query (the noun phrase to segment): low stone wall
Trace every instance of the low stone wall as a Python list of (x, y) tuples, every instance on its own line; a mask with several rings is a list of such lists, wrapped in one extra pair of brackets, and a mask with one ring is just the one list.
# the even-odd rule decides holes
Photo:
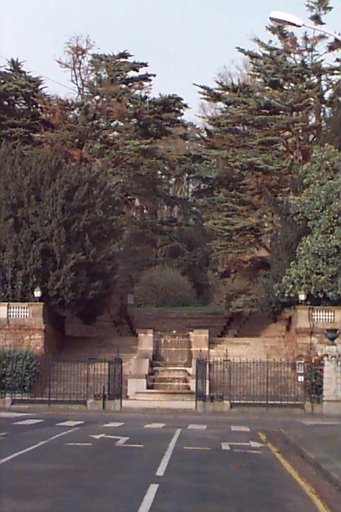
[(245, 338), (226, 337), (222, 338), (216, 338), (210, 344), (210, 357), (229, 357), (230, 359), (245, 360), (256, 360), (265, 359), (268, 357), (275, 360), (292, 360), (296, 356), (294, 346), (282, 337), (268, 339), (270, 338)]
[(156, 331), (170, 332), (174, 331), (179, 332), (189, 332), (198, 329), (205, 329), (209, 330), (210, 336), (218, 336), (224, 327), (226, 320), (225, 312), (223, 308), (216, 310), (210, 310), (200, 309), (196, 310), (190, 309), (191, 310), (172, 308), (168, 309), (164, 308), (134, 308), (130, 310), (133, 322), (136, 330), (145, 329), (152, 329)]

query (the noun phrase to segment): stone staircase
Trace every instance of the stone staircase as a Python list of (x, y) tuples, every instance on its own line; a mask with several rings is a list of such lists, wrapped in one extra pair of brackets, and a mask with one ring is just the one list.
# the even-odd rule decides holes
[(194, 392), (191, 388), (192, 370), (192, 360), (191, 343), (189, 333), (161, 332), (159, 331), (154, 333), (153, 347), (153, 354), (149, 366), (149, 371), (146, 382), (146, 389), (138, 390), (135, 394), (132, 400), (128, 401), (127, 406), (135, 406), (139, 404), (145, 407), (161, 408), (194, 409), (195, 405), (195, 396)]

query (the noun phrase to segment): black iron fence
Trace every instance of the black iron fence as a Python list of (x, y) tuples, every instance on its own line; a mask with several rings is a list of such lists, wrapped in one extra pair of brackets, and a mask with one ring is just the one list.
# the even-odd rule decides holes
[(0, 376), (0, 392), (2, 396), (10, 396), (13, 403), (63, 403), (86, 404), (89, 399), (102, 400), (104, 405), (104, 400), (122, 400), (122, 360), (119, 356), (109, 360), (90, 358), (80, 360), (70, 359), (44, 359), (40, 361), (38, 374), (29, 385), (13, 374), (4, 372)]
[(297, 366), (295, 361), (262, 360), (240, 361), (225, 359), (208, 360), (198, 359), (196, 366), (196, 400), (209, 401), (229, 401), (232, 406), (240, 405), (293, 406), (303, 406), (305, 398), (305, 382), (297, 371)]

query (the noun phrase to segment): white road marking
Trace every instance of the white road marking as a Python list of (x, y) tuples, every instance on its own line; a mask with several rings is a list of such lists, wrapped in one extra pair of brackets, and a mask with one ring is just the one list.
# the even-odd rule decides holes
[(156, 476), (163, 476), (165, 472), (171, 457), (172, 453), (174, 449), (179, 436), (180, 436), (181, 431), (180, 427), (179, 429), (177, 429), (166, 451), (156, 472)]
[(259, 454), (263, 453), (259, 450), (255, 450), (241, 449), (234, 449), (234, 452), (239, 452), (248, 453)]
[(158, 428), (162, 428), (166, 425), (163, 423), (152, 423), (144, 425), (144, 428), (152, 428), (156, 429)]
[(126, 444), (126, 441), (130, 440), (129, 439), (129, 437), (125, 437), (117, 436), (102, 434), (98, 434), (94, 435), (90, 435), (90, 437), (92, 437), (96, 439), (97, 440), (102, 438), (117, 439), (119, 440), (115, 443), (115, 446), (131, 447), (135, 447), (142, 448), (143, 446), (144, 445), (136, 444)]
[(233, 446), (248, 446), (251, 448), (258, 448), (258, 449), (264, 446), (265, 445), (258, 442), (252, 441), (248, 442), (222, 442), (221, 445), (223, 450), (230, 450), (230, 447)]
[(194, 429), (203, 430), (207, 429), (207, 425), (199, 424), (190, 424), (189, 426), (188, 424), (188, 429)]
[(155, 496), (159, 486), (159, 484), (150, 484), (150, 485), (137, 512), (149, 512), (150, 509), (154, 500)]
[(201, 447), (189, 446), (185, 446), (184, 449), (187, 450), (211, 450), (211, 448), (207, 447)]
[(25, 419), (27, 420), (23, 420), (16, 422), (12, 423), (15, 425), (31, 425), (39, 423), (46, 421), (42, 419)]
[(83, 443), (79, 442), (80, 443), (65, 443), (65, 445), (70, 446), (92, 446), (92, 443), (88, 443), (84, 442)]
[(4, 436), (8, 434), (8, 432), (1, 432), (0, 434), (0, 438), (1, 440), (2, 436)]
[(109, 422), (111, 423), (104, 424), (103, 427), (119, 427), (123, 425), (124, 425), (124, 423), (114, 422)]
[(55, 424), (58, 426), (64, 426), (73, 427), (84, 423), (84, 421), (73, 421), (69, 420), (71, 421), (67, 421)]
[(248, 432), (250, 432), (250, 428), (249, 428), (245, 426), (236, 426), (232, 425), (231, 427), (231, 431)]
[(0, 413), (0, 417), (3, 418), (14, 418), (22, 416), (27, 416), (32, 415), (30, 416), (34, 415), (30, 413), (19, 413), (13, 412), (1, 411)]
[(332, 421), (314, 420), (303, 420), (300, 422), (306, 426), (315, 426), (313, 425), (320, 426), (324, 426), (340, 425), (341, 423), (340, 421)]
[(0, 464), (2, 464), (19, 456), (37, 448), (46, 444), (60, 437), (73, 432), (79, 429), (80, 428), (74, 428), (72, 429), (67, 431), (63, 431), (63, 432), (49, 438), (25, 449), (15, 453), (5, 458), (0, 460)]

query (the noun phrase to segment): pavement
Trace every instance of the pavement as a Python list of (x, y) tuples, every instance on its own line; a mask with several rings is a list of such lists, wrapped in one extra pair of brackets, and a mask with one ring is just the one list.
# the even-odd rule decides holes
[(341, 417), (310, 416), (306, 415), (299, 424), (286, 425), (281, 431), (289, 442), (300, 452), (303, 457), (307, 459), (319, 469), (329, 481), (336, 485), (341, 491)]

